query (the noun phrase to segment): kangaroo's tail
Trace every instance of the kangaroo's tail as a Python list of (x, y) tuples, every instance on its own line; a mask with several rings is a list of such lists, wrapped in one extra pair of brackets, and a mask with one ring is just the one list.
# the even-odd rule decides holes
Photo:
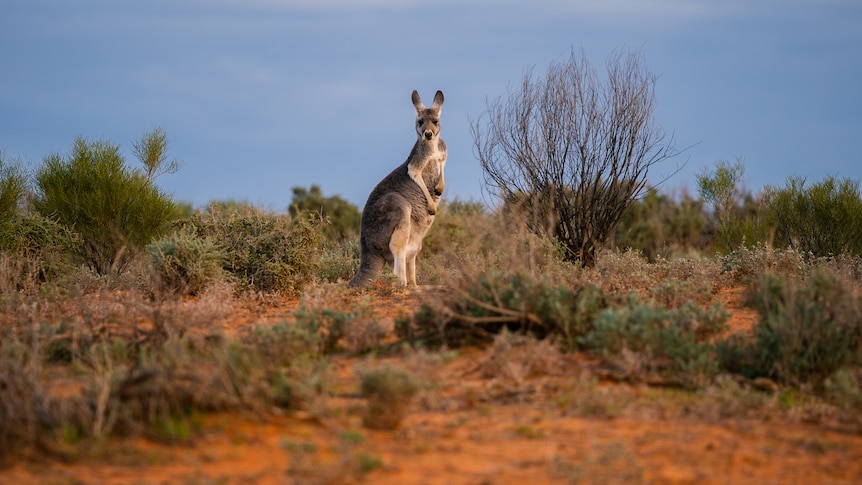
[(382, 271), (385, 264), (385, 259), (378, 255), (370, 255), (367, 251), (363, 251), (360, 256), (360, 265), (359, 269), (352, 279), (348, 282), (348, 286), (353, 287), (364, 287), (375, 279)]

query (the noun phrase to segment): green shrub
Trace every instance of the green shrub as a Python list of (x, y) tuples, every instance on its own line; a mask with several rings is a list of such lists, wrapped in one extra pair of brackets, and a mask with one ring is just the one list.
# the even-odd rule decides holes
[[(161, 192), (153, 183), (153, 177), (158, 175), (164, 154), (148, 154), (136, 149), (139, 155), (150, 157), (142, 160), (147, 171), (128, 169), (117, 145), (102, 141), (91, 142), (80, 137), (75, 140), (68, 158), (57, 154), (48, 155), (36, 174), (37, 196), (33, 204), (38, 212), (57, 221), (81, 235), (81, 243), (74, 253), (86, 264), (100, 275), (118, 274), (123, 271), (146, 244), (166, 230), (178, 215), (177, 207), (168, 195)], [(145, 135), (136, 146), (143, 146), (162, 137), (163, 133), (157, 129)]]
[(862, 341), (862, 311), (859, 300), (831, 272), (817, 268), (803, 284), (768, 272), (761, 279), (749, 300), (759, 314), (759, 321), (754, 329), (754, 337), (737, 335), (717, 345), (722, 366), (729, 371), (742, 374), (748, 377), (769, 377), (792, 385), (812, 384), (819, 387), (824, 380), (846, 365), (857, 362)]
[(60, 224), (37, 213), (15, 216), (0, 227), (0, 256), (7, 261), (0, 276), (3, 280), (2, 287), (30, 291), (34, 290), (44, 283), (59, 281), (62, 277), (73, 273), (76, 268), (70, 255), (81, 243), (81, 237)]
[(211, 283), (222, 275), (222, 262), (224, 258), (224, 254), (217, 244), (210, 238), (197, 236), (192, 226), (185, 226), (175, 231), (170, 235), (153, 242), (146, 248), (161, 286), (163, 290), (182, 295), (194, 295), (200, 293)]
[(322, 239), (319, 226), (324, 222), (305, 219), (292, 221), (288, 215), (268, 212), (247, 204), (229, 205), (212, 203), (203, 211), (197, 211), (190, 221), (201, 236), (217, 242), (224, 250), (223, 268), (235, 278), (241, 290), (268, 291), (298, 291), (306, 284), (316, 278)]
[(679, 199), (660, 193), (656, 188), (650, 188), (642, 198), (636, 201), (627, 209), (615, 231), (614, 238), (610, 245), (620, 250), (633, 249), (642, 253), (651, 263), (662, 257), (667, 257), (694, 249), (701, 249), (704, 243), (703, 235), (707, 222), (701, 201), (696, 200), (684, 193)]
[(19, 211), (19, 205), (26, 191), (27, 185), (27, 180), (17, 164), (7, 161), (3, 152), (0, 150), (0, 225), (4, 224), (11, 220)]
[(768, 186), (763, 190), (764, 221), (774, 232), (774, 244), (778, 247), (793, 247), (803, 253), (809, 253), (819, 256), (837, 255), (846, 252), (857, 256), (862, 255), (862, 240), (859, 236), (862, 232), (862, 199), (860, 195), (859, 182), (848, 179), (838, 180), (831, 176), (820, 182), (806, 186), (806, 180), (801, 177), (789, 177), (784, 188)]
[(327, 220), (327, 224), (320, 226), (325, 240), (337, 243), (342, 243), (358, 236), (359, 232), (361, 214), (357, 207), (338, 196), (324, 197), (320, 187), (313, 184), (310, 189), (299, 187), (293, 187), (293, 198), (288, 210), (290, 215), (297, 220), (306, 218)]

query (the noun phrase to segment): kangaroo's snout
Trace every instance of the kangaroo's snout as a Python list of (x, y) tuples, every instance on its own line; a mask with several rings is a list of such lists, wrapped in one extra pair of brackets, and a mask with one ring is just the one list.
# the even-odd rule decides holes
[(424, 132), (424, 136), (427, 140), (431, 140), (433, 136), (433, 132), (430, 130), (425, 130)]

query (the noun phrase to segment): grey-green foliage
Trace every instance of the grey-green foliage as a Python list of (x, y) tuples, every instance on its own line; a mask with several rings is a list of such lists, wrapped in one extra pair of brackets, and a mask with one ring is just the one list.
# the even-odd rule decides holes
[(754, 329), (754, 337), (739, 335), (717, 345), (722, 365), (728, 371), (751, 377), (769, 377), (793, 385), (809, 383), (817, 386), (845, 365), (858, 364), (862, 345), (862, 302), (830, 271), (821, 268), (815, 270), (803, 283), (768, 271), (763, 274), (749, 300), (759, 313), (759, 320)]
[(570, 349), (578, 346), (577, 340), (592, 328), (592, 320), (599, 311), (607, 306), (608, 298), (602, 291), (589, 284), (575, 291), (563, 286), (554, 285), (525, 273), (509, 273), (502, 271), (488, 271), (480, 276), (468, 287), (445, 298), (442, 303), (445, 308), (425, 302), (413, 316), (414, 326), (403, 322), (397, 326), (396, 331), (400, 337), (433, 345), (443, 344), (453, 347), (489, 342), (504, 329), (527, 332), (541, 338), (552, 336), (561, 337), (563, 346)]
[(37, 213), (21, 214), (0, 225), (0, 252), (11, 259), (4, 276), (14, 280), (14, 285), (18, 290), (38, 288), (42, 283), (54, 281), (74, 271), (75, 266), (70, 255), (81, 243), (80, 236), (62, 225)]
[(668, 359), (671, 364), (671, 371), (678, 374), (713, 375), (719, 368), (708, 339), (724, 329), (724, 324), (729, 315), (725, 309), (718, 305), (705, 309), (691, 303), (670, 309), (650, 303), (643, 303), (630, 294), (625, 304), (605, 309), (597, 315), (593, 323), (593, 329), (580, 340), (584, 348), (596, 350), (607, 356), (617, 355), (624, 349), (645, 354), (652, 358)]
[(763, 214), (765, 223), (774, 232), (774, 246), (779, 247), (793, 247), (804, 253), (810, 253), (816, 256), (838, 255), (845, 252), (854, 255), (862, 255), (862, 199), (860, 195), (859, 181), (829, 177), (820, 182), (807, 185), (804, 178), (797, 176), (788, 177), (785, 187), (768, 186), (764, 189), (763, 200)]
[(163, 290), (184, 295), (194, 295), (200, 293), (211, 283), (222, 275), (222, 263), (224, 259), (224, 253), (217, 243), (208, 237), (202, 237), (196, 233), (194, 227), (187, 225), (176, 230), (172, 233), (151, 243), (146, 248)]
[(75, 249), (75, 255), (97, 273), (103, 275), (121, 273), (150, 240), (163, 233), (178, 216), (178, 208), (169, 195), (159, 190), (152, 179), (161, 172), (165, 162), (164, 153), (157, 152), (166, 148), (161, 130), (157, 129), (144, 135), (135, 145), (135, 150), (147, 170), (132, 169), (127, 166), (118, 146), (105, 141), (89, 141), (82, 137), (76, 138), (69, 155), (52, 154), (46, 157), (43, 164), (36, 172), (37, 193), (34, 203), (35, 209), (44, 216), (52, 218), (81, 235), (81, 244)]
[(240, 288), (261, 291), (297, 291), (307, 283), (315, 279), (322, 239), (319, 226), (326, 222), (306, 219), (292, 220), (288, 215), (269, 212), (248, 204), (225, 204), (212, 203), (205, 210), (199, 211), (189, 220), (199, 235), (215, 240), (224, 250), (223, 268), (234, 277)]

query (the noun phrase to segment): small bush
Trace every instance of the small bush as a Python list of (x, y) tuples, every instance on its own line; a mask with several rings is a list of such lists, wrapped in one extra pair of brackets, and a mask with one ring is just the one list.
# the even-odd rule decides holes
[(466, 286), (472, 284), (485, 273), (497, 270), (507, 272), (519, 272), (532, 275), (540, 275), (554, 284), (573, 281), (580, 273), (580, 268), (574, 265), (562, 263), (562, 251), (553, 241), (534, 234), (520, 221), (509, 219), (500, 212), (488, 212), (481, 203), (453, 200), (440, 206), (434, 223), (423, 241), (423, 247), (417, 262), (422, 279), (427, 283)]
[(732, 283), (750, 284), (756, 282), (764, 272), (769, 271), (791, 278), (797, 278), (804, 277), (808, 269), (808, 257), (796, 249), (776, 250), (764, 245), (754, 245), (750, 247), (741, 247), (724, 256), (719, 257), (723, 277), (727, 279)]
[(349, 280), (358, 269), (359, 263), (359, 247), (358, 240), (352, 242), (340, 244), (328, 243), (324, 244), (318, 257), (318, 275), (321, 281), (331, 283)]
[[(118, 146), (102, 141), (91, 142), (80, 137), (75, 140), (69, 157), (65, 158), (58, 154), (49, 155), (36, 173), (37, 196), (34, 202), (35, 209), (42, 215), (52, 218), (81, 235), (81, 243), (74, 251), (77, 257), (100, 275), (120, 274), (144, 246), (167, 229), (178, 216), (178, 208), (171, 199), (154, 185), (153, 180), (158, 170), (158, 160), (142, 160), (146, 166), (146, 172), (127, 168)], [(144, 136), (141, 143), (162, 133), (157, 130)]]
[(412, 398), (419, 389), (419, 385), (415, 377), (408, 371), (399, 367), (385, 365), (374, 369), (361, 371), (361, 395), (369, 401), (363, 421), (364, 426), (372, 429), (387, 430), (393, 430), (399, 426), (406, 414)]
[(33, 373), (11, 358), (0, 355), (0, 460), (5, 460), (10, 453), (36, 445), (44, 445), (44, 438), (57, 423), (50, 409), (44, 392)]
[(322, 238), (319, 225), (324, 223), (305, 219), (292, 222), (290, 216), (264, 211), (251, 205), (240, 205), (226, 206), (213, 203), (203, 211), (198, 211), (190, 220), (199, 235), (217, 242), (224, 250), (223, 268), (235, 278), (240, 290), (297, 292), (317, 277), (318, 254), (321, 248)]
[(149, 244), (146, 248), (162, 290), (181, 295), (195, 295), (200, 293), (211, 283), (222, 275), (222, 265), (224, 254), (217, 244), (209, 238), (197, 236), (192, 226), (185, 226), (175, 231), (170, 235)]
[(718, 372), (718, 364), (707, 339), (724, 329), (724, 323), (730, 314), (718, 305), (705, 311), (691, 303), (675, 309), (669, 309), (651, 304), (644, 304), (631, 295), (625, 305), (605, 309), (597, 315), (591, 331), (580, 340), (584, 348), (599, 351), (606, 359), (628, 352), (643, 355), (649, 362), (644, 365), (655, 366), (657, 371), (665, 371), (690, 383), (700, 382)]
[(559, 347), (548, 339), (539, 340), (532, 336), (504, 331), (495, 337), (488, 357), (480, 362), (476, 367), (483, 377), (501, 379), (512, 382), (516, 385), (522, 384), (525, 379), (538, 376), (552, 375), (560, 369), (562, 357)]
[(80, 236), (54, 221), (37, 213), (15, 216), (0, 228), (0, 256), (4, 261), (4, 269), (0, 276), (4, 281), (1, 287), (27, 291), (31, 293), (42, 284), (48, 282), (59, 282), (61, 278), (74, 272), (76, 267), (70, 255), (81, 243)]
[(445, 345), (453, 347), (489, 342), (505, 328), (511, 331), (529, 333), (539, 338), (555, 335), (562, 337), (562, 345), (567, 348), (576, 347), (578, 338), (589, 330), (592, 316), (607, 305), (607, 299), (599, 289), (588, 285), (576, 292), (562, 286), (555, 286), (523, 273), (512, 274), (500, 271), (494, 271), (483, 274), (471, 285), (445, 296), (437, 303), (425, 302), (414, 315), (413, 324), (399, 320), (396, 330), (399, 336), (413, 342), (417, 341), (432, 345)]
[(375, 316), (367, 298), (356, 303), (348, 298), (346, 286), (341, 285), (318, 285), (306, 291), (301, 300), (300, 307), (294, 314), (296, 324), (311, 333), (320, 335), (323, 353), (329, 353), (345, 348), (351, 351), (361, 353), (371, 351), (378, 347), (387, 334), (386, 329)]
[(750, 193), (746, 193), (741, 187), (745, 167), (743, 159), (738, 159), (733, 163), (722, 160), (716, 162), (713, 171), (704, 169), (696, 178), (698, 191), (702, 198), (713, 207), (712, 219), (706, 232), (711, 236), (713, 248), (724, 255), (738, 247), (763, 241), (768, 237), (767, 232), (759, 219), (760, 205)]
[(244, 331), (242, 337), (242, 341), (247, 347), (252, 348), (261, 360), (278, 367), (288, 365), (295, 360), (301, 358), (315, 359), (321, 356), (323, 346), (322, 337), (316, 330), (305, 325), (282, 322), (275, 324), (264, 324), (256, 325)]
[(696, 258), (692, 259), (678, 258), (671, 260), (660, 258), (650, 264), (638, 251), (628, 250), (623, 252), (615, 251), (603, 251), (594, 268), (584, 274), (584, 279), (597, 286), (607, 294), (626, 294), (635, 290), (645, 301), (650, 299), (664, 306), (675, 308), (689, 301), (706, 305), (712, 298), (711, 292), (720, 274), (719, 266), (710, 259)]
[(842, 368), (824, 381), (824, 392), (827, 398), (841, 408), (846, 409), (862, 410), (862, 369), (856, 368)]
[(795, 385), (812, 384), (819, 387), (824, 380), (846, 365), (857, 362), (862, 341), (862, 309), (859, 302), (831, 272), (817, 268), (803, 284), (768, 272), (762, 277), (749, 300), (759, 314), (759, 321), (754, 330), (754, 337), (735, 336), (717, 345), (724, 369), (751, 377), (766, 377)]

